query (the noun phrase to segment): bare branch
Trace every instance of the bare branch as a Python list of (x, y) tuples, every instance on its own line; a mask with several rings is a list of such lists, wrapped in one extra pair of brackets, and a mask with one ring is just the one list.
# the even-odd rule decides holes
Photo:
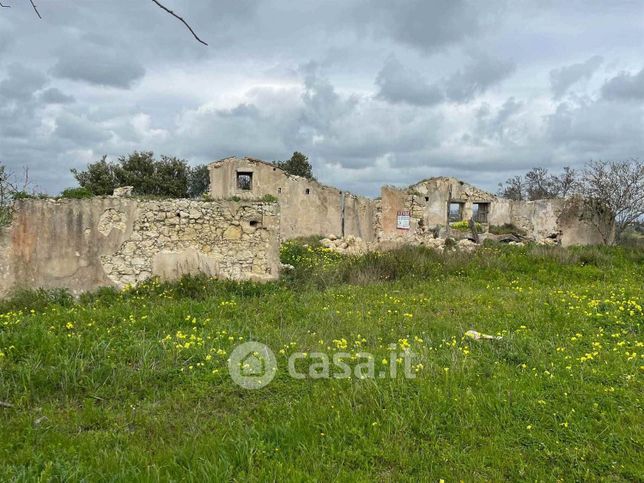
[(30, 0), (30, 2), (33, 8), (39, 19), (43, 19), (42, 18), (33, 0)]
[(180, 16), (175, 13), (171, 10), (166, 7), (156, 0), (152, 0), (155, 4), (165, 11), (179, 20), (185, 25), (192, 34), (196, 40), (204, 45), (208, 46), (208, 44), (197, 36), (197, 35), (188, 23)]
[(1, 1), (0, 3), (0, 7), (5, 8), (11, 8), (11, 6), (9, 5), (4, 5)]

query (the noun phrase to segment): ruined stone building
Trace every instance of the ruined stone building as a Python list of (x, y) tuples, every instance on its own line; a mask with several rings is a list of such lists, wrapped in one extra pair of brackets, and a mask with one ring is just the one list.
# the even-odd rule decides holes
[(376, 206), (373, 201), (302, 177), (290, 175), (281, 169), (267, 162), (250, 158), (231, 157), (210, 164), (210, 196), (215, 199), (251, 199), (258, 200), (267, 197), (278, 200), (280, 207), (280, 233), (282, 238), (286, 239), (332, 233), (341, 236), (352, 235), (371, 242), (375, 239), (374, 224)]
[(472, 219), (484, 233), (494, 226), (513, 225), (529, 239), (539, 242), (548, 241), (566, 246), (578, 244), (598, 244), (610, 241), (612, 232), (612, 219), (598, 219), (598, 215), (591, 213), (579, 199), (555, 199), (532, 201), (515, 201), (501, 198), (455, 178), (441, 177), (427, 179), (406, 188), (383, 186), (378, 200), (354, 195), (298, 176), (290, 175), (272, 164), (251, 158), (229, 157), (209, 165), (211, 182), (210, 195), (214, 198), (262, 199), (267, 196), (278, 200), (280, 207), (280, 234), (282, 239), (316, 235), (355, 236), (367, 241), (419, 240), (425, 237), (444, 237), (457, 234), (456, 230), (450, 230), (451, 224)]
[(65, 288), (78, 292), (104, 286), (124, 287), (157, 276), (164, 280), (175, 279), (183, 275), (201, 273), (214, 277), (238, 280), (270, 280), (279, 277), (279, 247), (282, 240), (318, 235), (359, 239), (376, 247), (381, 243), (424, 243), (449, 237), (460, 238), (468, 235), (467, 222), (475, 223), (483, 238), (494, 226), (509, 225), (524, 234), (525, 239), (564, 245), (609, 243), (612, 239), (613, 221), (589, 210), (587, 203), (574, 199), (515, 201), (500, 198), (457, 179), (442, 177), (428, 179), (406, 188), (384, 186), (378, 199), (362, 197), (300, 177), (290, 175), (272, 164), (249, 158), (231, 157), (209, 165), (211, 184), (209, 200), (147, 200), (128, 197), (128, 190), (116, 190), (114, 196), (75, 200), (65, 199), (21, 200), (14, 203), (12, 224), (0, 228), (0, 297), (17, 288)]

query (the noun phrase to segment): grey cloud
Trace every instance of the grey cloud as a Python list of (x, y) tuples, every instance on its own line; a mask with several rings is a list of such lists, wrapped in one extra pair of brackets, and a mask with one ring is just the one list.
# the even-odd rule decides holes
[(512, 97), (506, 100), (495, 114), (488, 104), (483, 104), (476, 114), (477, 126), (476, 135), (468, 133), (466, 139), (470, 141), (481, 142), (487, 138), (494, 139), (515, 139), (521, 136), (521, 126), (514, 122), (509, 122), (513, 117), (520, 112), (524, 105), (524, 103)]
[(206, 160), (213, 160), (236, 154), (252, 156), (270, 160), (279, 159), (287, 152), (286, 138), (288, 134), (293, 135), (296, 127), (292, 114), (285, 106), (286, 112), (266, 112), (248, 104), (226, 110), (216, 109), (206, 110), (202, 109), (184, 114), (180, 119), (175, 135), (183, 141), (179, 149), (181, 155)]
[(623, 72), (609, 80), (602, 86), (602, 96), (607, 99), (632, 100), (644, 100), (644, 68), (638, 73), (633, 75), (633, 74), (627, 72)]
[(601, 65), (603, 62), (603, 57), (596, 55), (583, 62), (573, 64), (550, 71), (550, 84), (555, 98), (559, 98), (565, 94), (569, 88), (577, 82), (583, 79), (589, 79)]
[(565, 148), (570, 151), (580, 154), (594, 153), (591, 157), (615, 157), (620, 158), (637, 157), (642, 154), (641, 137), (644, 130), (644, 115), (641, 107), (636, 105), (626, 105), (605, 100), (600, 99), (575, 105), (568, 103), (560, 103), (555, 112), (546, 118), (547, 124), (547, 138), (550, 143), (554, 143), (559, 149)]
[(441, 103), (446, 98), (454, 102), (465, 103), (470, 101), (510, 75), (516, 69), (513, 62), (493, 58), (487, 55), (478, 55), (468, 63), (465, 67), (439, 82), (430, 84), (417, 73), (406, 68), (394, 57), (389, 57), (376, 78), (376, 83), (379, 87), (378, 97), (393, 103), (404, 103), (420, 106), (429, 106)]
[(25, 67), (20, 64), (15, 63), (10, 65), (7, 69), (7, 75), (0, 83), (0, 95), (8, 99), (23, 101), (32, 97), (33, 94), (47, 83), (47, 78), (41, 73), (33, 69)]
[(514, 62), (497, 59), (486, 55), (480, 55), (474, 59), (461, 70), (449, 77), (446, 81), (446, 94), (449, 99), (456, 102), (467, 102), (507, 77), (515, 70)]
[(479, 29), (481, 14), (478, 10), (476, 3), (463, 0), (439, 0), (435, 1), (419, 0), (372, 0), (360, 5), (358, 21), (362, 22), (366, 19), (374, 23), (376, 32), (379, 36), (383, 33), (400, 42), (409, 45), (427, 53), (442, 47), (462, 40), (477, 33)]
[(145, 69), (140, 63), (129, 57), (128, 52), (122, 51), (113, 51), (103, 47), (91, 49), (87, 48), (74, 48), (73, 50), (61, 53), (58, 61), (53, 68), (52, 72), (56, 77), (85, 82), (96, 85), (126, 89), (130, 87), (145, 74)]
[(75, 100), (73, 96), (67, 95), (65, 94), (57, 88), (48, 88), (40, 93), (39, 97), (41, 101), (46, 104), (66, 104), (73, 103)]
[(345, 115), (353, 109), (357, 101), (355, 98), (343, 99), (337, 92), (329, 80), (320, 74), (318, 65), (314, 63), (310, 63), (300, 68), (304, 77), (304, 91), (302, 98), (305, 107), (302, 111), (300, 117), (301, 123), (306, 130), (307, 127), (316, 130), (323, 130), (328, 129), (334, 120)]
[(444, 96), (442, 91), (438, 86), (430, 84), (418, 73), (405, 68), (395, 56), (390, 56), (386, 61), (376, 78), (376, 83), (379, 87), (379, 91), (376, 97), (395, 103), (407, 103), (412, 105), (425, 106), (433, 105), (439, 103), (443, 100)]
[(75, 145), (82, 146), (91, 146), (108, 140), (113, 136), (111, 132), (99, 126), (92, 123), (86, 119), (68, 113), (64, 113), (56, 119), (56, 126), (54, 132), (55, 135), (61, 138), (72, 141)]
[(437, 143), (441, 132), (441, 115), (429, 112), (416, 112), (415, 108), (404, 105), (388, 106), (370, 97), (340, 94), (329, 80), (321, 74), (316, 65), (307, 65), (302, 70), (303, 88), (298, 97), (288, 90), (268, 90), (254, 92), (256, 104), (245, 102), (226, 110), (197, 110), (183, 116), (179, 121), (180, 127), (176, 135), (183, 140), (187, 155), (215, 157), (238, 153), (245, 153), (267, 159), (280, 159), (296, 149), (306, 152), (314, 161), (333, 160), (344, 168), (361, 169), (372, 165), (375, 158), (395, 152), (400, 156), (406, 153), (419, 152)]

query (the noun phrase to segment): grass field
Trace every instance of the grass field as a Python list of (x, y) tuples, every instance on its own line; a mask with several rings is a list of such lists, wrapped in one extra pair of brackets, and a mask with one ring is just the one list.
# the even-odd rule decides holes
[[(288, 244), (283, 249), (283, 261), (296, 267), (277, 284), (227, 283), (194, 278), (170, 285), (154, 283), (121, 292), (106, 290), (74, 300), (63, 293), (22, 293), (0, 305), (0, 400), (13, 407), (0, 407), (0, 481), (11, 480), (193, 480), (359, 481), (594, 480), (636, 481), (644, 478), (642, 414), (644, 250), (609, 248), (488, 247), (471, 254), (457, 252), (443, 255), (418, 248), (348, 259), (316, 247)], [(294, 352), (372, 352), (377, 366), (389, 357), (389, 343), (415, 354), (414, 378), (293, 379), (287, 373), (287, 357)], [(251, 339), (271, 346), (279, 362), (275, 379), (262, 390), (246, 390), (231, 382), (226, 361), (233, 347)], [(463, 336), (470, 329), (503, 337), (499, 340), (472, 340)]]

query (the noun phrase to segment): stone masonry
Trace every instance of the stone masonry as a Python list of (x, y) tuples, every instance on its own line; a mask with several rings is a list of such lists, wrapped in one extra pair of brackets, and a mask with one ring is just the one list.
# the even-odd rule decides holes
[(0, 296), (17, 287), (40, 288), (66, 288), (76, 293), (104, 286), (122, 287), (129, 284), (137, 284), (155, 275), (167, 281), (188, 274), (202, 273), (214, 277), (238, 280), (270, 280), (279, 277), (279, 207), (277, 203), (244, 201), (140, 200), (129, 198), (104, 197), (81, 200), (24, 200), (16, 203), (12, 225), (0, 229)]

